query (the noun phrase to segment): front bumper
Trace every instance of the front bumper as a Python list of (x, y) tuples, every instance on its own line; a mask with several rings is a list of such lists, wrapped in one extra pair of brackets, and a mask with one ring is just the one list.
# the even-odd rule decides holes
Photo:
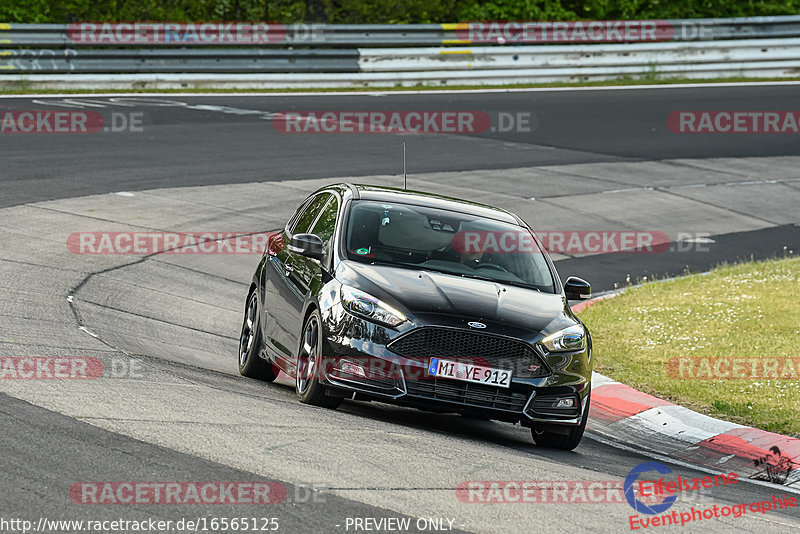
[[(399, 331), (381, 326), (341, 311), (337, 314), (329, 314), (325, 327), (324, 363), (321, 381), (341, 394), (363, 400), (376, 400), (438, 412), (460, 413), (479, 417), (520, 423), (528, 427), (540, 423), (564, 425), (579, 425), (586, 408), (591, 376), (589, 347), (580, 352), (551, 355), (541, 352), (548, 369), (545, 375), (532, 378), (513, 377), (509, 388), (498, 387), (444, 378), (435, 378), (427, 375), (427, 362), (406, 358), (391, 351), (387, 346), (396, 339), (424, 327), (453, 328), (450, 324), (427, 324), (422, 326), (408, 325)], [(562, 406), (571, 402), (561, 399), (572, 399), (572, 406)]]

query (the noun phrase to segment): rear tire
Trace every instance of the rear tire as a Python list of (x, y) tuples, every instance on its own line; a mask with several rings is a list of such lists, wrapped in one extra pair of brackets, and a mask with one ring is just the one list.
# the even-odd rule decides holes
[(248, 297), (240, 338), (239, 351), (239, 372), (243, 376), (270, 382), (274, 381), (277, 376), (274, 365), (261, 358), (259, 354), (262, 346), (261, 326), (260, 311), (259, 313), (257, 295), (254, 290)]
[(586, 409), (583, 414), (580, 424), (576, 427), (571, 427), (568, 432), (564, 434), (548, 431), (543, 427), (539, 429), (535, 426), (531, 428), (532, 437), (537, 446), (565, 450), (572, 450), (576, 448), (582, 439), (588, 419), (588, 415), (590, 403), (590, 393), (586, 401)]
[(309, 315), (304, 324), (298, 351), (297, 364), (295, 372), (296, 392), (299, 400), (303, 403), (333, 409), (337, 408), (341, 403), (343, 399), (326, 395), (326, 387), (319, 381), (319, 376), (322, 365), (322, 321), (319, 312), (315, 309)]

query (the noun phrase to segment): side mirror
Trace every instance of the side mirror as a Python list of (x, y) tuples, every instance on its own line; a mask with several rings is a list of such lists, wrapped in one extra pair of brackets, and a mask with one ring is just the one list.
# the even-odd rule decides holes
[(591, 298), (591, 287), (589, 283), (581, 278), (570, 276), (566, 281), (564, 285), (564, 290), (566, 294), (566, 298), (569, 300), (585, 300)]
[(306, 234), (296, 234), (292, 237), (288, 247), (289, 251), (300, 255), (319, 260), (323, 260), (323, 244), (320, 238), (314, 234), (304, 233)]

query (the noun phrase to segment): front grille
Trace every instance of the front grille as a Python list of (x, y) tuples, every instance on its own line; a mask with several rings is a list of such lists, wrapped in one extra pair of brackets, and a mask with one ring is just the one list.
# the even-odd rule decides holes
[(533, 346), (521, 341), (487, 334), (481, 334), (466, 330), (430, 327), (415, 330), (391, 342), (387, 347), (392, 351), (404, 357), (427, 365), (427, 360), (432, 357), (447, 358), (487, 366), (511, 370), (514, 377), (529, 378), (547, 376), (550, 372)]
[(512, 412), (521, 412), (527, 401), (526, 393), (512, 391), (507, 389), (446, 379), (415, 379), (406, 381), (407, 392), (409, 396), (455, 403), (484, 408), (488, 408)]

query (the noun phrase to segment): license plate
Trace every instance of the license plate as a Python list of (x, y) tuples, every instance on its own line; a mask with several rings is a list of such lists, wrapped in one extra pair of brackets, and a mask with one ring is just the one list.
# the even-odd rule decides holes
[(511, 371), (455, 361), (436, 358), (431, 358), (428, 368), (428, 375), (440, 378), (445, 378), (506, 388), (510, 387), (512, 375)]

